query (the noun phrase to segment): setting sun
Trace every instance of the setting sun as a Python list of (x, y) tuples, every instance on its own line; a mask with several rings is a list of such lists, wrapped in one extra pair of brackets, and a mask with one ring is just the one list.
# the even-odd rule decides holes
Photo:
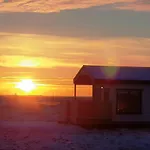
[(36, 89), (36, 84), (34, 83), (33, 82), (31, 79), (24, 79), (22, 80), (16, 84), (16, 88), (20, 89), (25, 92), (30, 92), (35, 89)]

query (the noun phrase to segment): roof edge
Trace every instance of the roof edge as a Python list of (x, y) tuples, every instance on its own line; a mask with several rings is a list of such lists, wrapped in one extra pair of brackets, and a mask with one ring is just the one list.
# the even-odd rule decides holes
[(111, 65), (84, 65), (81, 67), (118, 67), (122, 68), (120, 67), (133, 68), (150, 68), (150, 66), (129, 66), (121, 65), (123, 66)]

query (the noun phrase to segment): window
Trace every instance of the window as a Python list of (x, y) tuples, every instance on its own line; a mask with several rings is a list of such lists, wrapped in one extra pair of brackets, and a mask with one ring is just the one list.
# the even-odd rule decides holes
[(141, 114), (142, 112), (142, 105), (141, 107), (142, 102), (141, 104), (142, 98), (142, 90), (136, 89), (118, 89), (117, 92), (117, 114)]

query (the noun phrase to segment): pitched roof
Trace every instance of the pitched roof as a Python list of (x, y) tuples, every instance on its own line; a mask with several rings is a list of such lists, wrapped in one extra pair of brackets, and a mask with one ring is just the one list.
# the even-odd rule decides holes
[(150, 81), (150, 67), (135, 67), (117, 66), (97, 66), (83, 65), (82, 67), (77, 74), (74, 79), (74, 81), (81, 75), (85, 75), (85, 74), (89, 76), (92, 80), (96, 79), (105, 80), (127, 80), (144, 81)]

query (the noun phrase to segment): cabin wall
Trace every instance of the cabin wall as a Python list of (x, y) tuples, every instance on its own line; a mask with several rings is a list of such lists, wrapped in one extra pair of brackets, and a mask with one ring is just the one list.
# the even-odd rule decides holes
[[(99, 119), (106, 120), (111, 120), (112, 116), (112, 105), (110, 100), (109, 99), (105, 99), (104, 97), (104, 93), (102, 92), (106, 89), (104, 88), (110, 88), (106, 85), (93, 85), (93, 102), (95, 106), (95, 111), (97, 115), (98, 118), (99, 116)], [(111, 95), (111, 91), (110, 89), (110, 93)]]
[[(141, 85), (123, 84), (110, 85), (106, 84), (103, 84), (99, 85), (94, 85), (93, 88), (93, 101), (99, 105), (101, 104), (99, 103), (103, 101), (102, 96), (100, 90), (102, 90), (101, 87), (105, 88), (109, 88), (110, 90), (109, 95), (108, 106), (110, 101), (111, 105), (110, 111), (111, 113), (108, 115), (107, 113), (107, 117), (111, 118), (113, 122), (150, 122), (150, 85)], [(142, 95), (142, 114), (117, 114), (116, 112), (117, 94), (116, 89), (139, 89), (143, 90)], [(108, 110), (107, 112), (109, 112)], [(108, 108), (109, 110), (109, 107)]]
[[(68, 101), (64, 106), (63, 111), (65, 113), (62, 113), (61, 119), (66, 120), (70, 119), (69, 120), (71, 123), (76, 124), (83, 124), (81, 123), (88, 124), (92, 124), (105, 123), (105, 121), (112, 122), (110, 121), (117, 122), (150, 122), (150, 85), (143, 85), (121, 84), (111, 85), (105, 84), (101, 85), (97, 84), (99, 85), (93, 85), (93, 101), (75, 100), (70, 101), (68, 105)], [(135, 114), (137, 115), (129, 114), (116, 114), (116, 96), (117, 94), (116, 89), (139, 89), (143, 90), (142, 95), (142, 114)], [(103, 96), (100, 91), (109, 88), (109, 99), (105, 99), (105, 102)]]
[[(123, 84), (109, 85), (106, 84), (102, 85), (94, 85), (93, 88), (93, 98), (94, 102), (98, 104), (101, 100), (102, 102), (102, 96), (100, 94), (101, 87), (108, 88), (110, 89), (110, 95), (109, 102), (111, 102), (111, 107), (112, 107), (111, 111), (111, 115), (112, 121), (117, 122), (124, 122), (122, 121), (129, 122), (133, 122), (131, 121), (138, 122), (150, 122), (150, 85), (137, 85), (127, 84)], [(139, 89), (143, 90), (142, 95), (142, 114), (117, 114), (116, 112), (117, 94), (116, 89)]]
[[(110, 99), (112, 103), (112, 121), (121, 122), (119, 121), (124, 122), (122, 121), (130, 122), (134, 121), (135, 122), (149, 122), (150, 120), (150, 85), (146, 84), (148, 85), (121, 85), (117, 84), (119, 85), (115, 85), (112, 87), (111, 98), (112, 99)], [(120, 115), (121, 114), (116, 114), (116, 99), (117, 101), (116, 97), (117, 93), (116, 94), (116, 89), (139, 89), (143, 90), (142, 95), (142, 114), (122, 114)]]

